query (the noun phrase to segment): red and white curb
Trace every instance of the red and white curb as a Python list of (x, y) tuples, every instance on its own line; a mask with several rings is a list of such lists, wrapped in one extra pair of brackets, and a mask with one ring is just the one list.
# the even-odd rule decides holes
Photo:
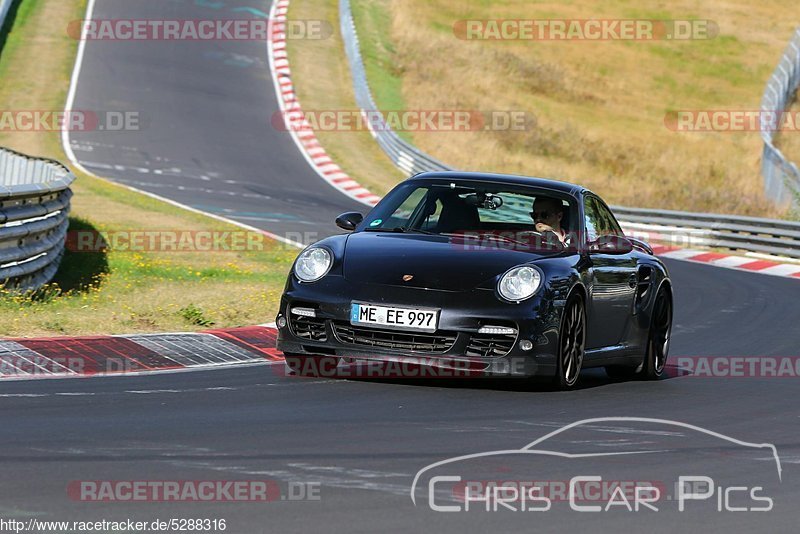
[(55, 378), (72, 378), (96, 376), (129, 375), (158, 372), (192, 370), (281, 362), (284, 356), (276, 348), (277, 331), (270, 325), (190, 333), (114, 336), (92, 336), (69, 338), (29, 339), (0, 339), (0, 380)]
[(800, 263), (783, 262), (775, 260), (733, 255), (724, 253), (673, 247), (666, 245), (651, 245), (656, 255), (660, 257), (710, 265), (720, 267), (762, 274), (800, 279)]
[(381, 198), (372, 193), (343, 171), (330, 157), (320, 143), (308, 121), (304, 118), (300, 104), (294, 91), (286, 45), (286, 25), (289, 0), (278, 0), (272, 4), (270, 16), (273, 29), (272, 37), (268, 43), (269, 63), (282, 116), (286, 121), (287, 129), (303, 155), (314, 170), (329, 184), (342, 193), (369, 206), (374, 206)]

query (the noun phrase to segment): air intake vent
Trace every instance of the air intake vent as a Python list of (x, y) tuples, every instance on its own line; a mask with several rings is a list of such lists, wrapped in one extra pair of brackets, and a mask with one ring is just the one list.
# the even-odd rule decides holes
[(344, 323), (334, 322), (334, 333), (341, 343), (397, 350), (405, 350), (415, 352), (444, 353), (451, 349), (455, 343), (457, 335), (453, 332), (449, 332), (433, 334), (428, 334), (357, 327)]
[(639, 269), (637, 278), (636, 299), (637, 305), (645, 300), (652, 285), (652, 270), (650, 267), (644, 266)]
[(289, 321), (293, 334), (297, 337), (314, 341), (322, 342), (327, 341), (327, 337), (324, 319), (303, 316), (291, 315)]
[(475, 334), (471, 336), (466, 352), (466, 356), (474, 356), (487, 358), (504, 356), (509, 353), (513, 347), (516, 340), (516, 335), (497, 334), (493, 335), (481, 334)]

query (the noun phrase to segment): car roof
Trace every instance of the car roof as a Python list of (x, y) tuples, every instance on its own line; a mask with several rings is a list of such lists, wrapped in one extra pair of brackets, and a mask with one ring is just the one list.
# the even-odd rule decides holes
[(450, 171), (437, 171), (435, 172), (424, 172), (408, 178), (408, 181), (424, 180), (429, 179), (454, 179), (476, 181), (484, 181), (535, 187), (543, 188), (573, 195), (583, 192), (589, 192), (586, 188), (578, 185), (566, 182), (541, 178), (507, 174), (476, 172)]

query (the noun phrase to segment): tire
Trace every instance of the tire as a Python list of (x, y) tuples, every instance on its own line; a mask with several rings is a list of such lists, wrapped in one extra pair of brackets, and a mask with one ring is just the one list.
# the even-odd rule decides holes
[(288, 369), (293, 376), (310, 377), (335, 377), (339, 358), (330, 356), (310, 355), (305, 355), (289, 353), (285, 353), (285, 362)]
[(647, 350), (640, 374), (642, 379), (649, 380), (656, 380), (662, 377), (664, 372), (668, 355), (671, 334), (673, 311), (671, 295), (663, 284), (659, 290), (653, 308), (650, 331), (647, 346)]
[(663, 284), (657, 295), (653, 308), (650, 327), (644, 357), (638, 367), (624, 366), (605, 366), (606, 374), (613, 379), (625, 379), (656, 380), (662, 378), (668, 354), (672, 323), (672, 301), (669, 293)]
[(559, 348), (556, 375), (554, 379), (555, 384), (559, 389), (566, 390), (574, 388), (578, 382), (585, 354), (586, 320), (585, 307), (582, 299), (578, 295), (573, 295), (569, 299), (563, 313), (559, 335)]

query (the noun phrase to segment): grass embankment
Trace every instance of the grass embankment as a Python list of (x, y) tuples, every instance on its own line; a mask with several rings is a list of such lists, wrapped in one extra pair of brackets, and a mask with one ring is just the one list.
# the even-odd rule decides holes
[[(32, 296), (3, 295), (0, 299), (0, 336), (19, 336), (198, 330), (210, 327), (237, 326), (271, 321), (276, 311), (281, 290), (296, 251), (264, 239), (264, 250), (204, 253), (196, 252), (68, 252), (53, 284)], [(67, 22), (83, 18), (86, 0), (25, 0), (20, 6), (0, 57), (0, 110), (63, 110), (78, 43), (66, 35)], [(106, 232), (145, 231), (240, 231), (237, 227), (180, 209), (103, 180), (77, 173), (72, 204), (71, 230), (94, 230)], [(67, 161), (57, 133), (0, 131), (0, 144), (29, 154)]]
[[(758, 132), (693, 133), (672, 131), (664, 125), (667, 114), (681, 110), (757, 110), (767, 81), (792, 33), (794, 23), (784, 15), (785, 3), (769, 0), (755, 5), (745, 0), (723, 0), (713, 4), (684, 0), (667, 6), (661, 2), (614, 0), (599, 5), (589, 0), (535, 3), (522, 0), (465, 3), (448, 0), (352, 0), (370, 81), (381, 109), (415, 109), (520, 110), (534, 118), (535, 126), (524, 131), (484, 131), (464, 133), (412, 132), (414, 144), (454, 167), (546, 176), (585, 184), (615, 204), (772, 216), (786, 215), (764, 198), (760, 173), (761, 142)], [(466, 19), (591, 19), (711, 19), (718, 24), (719, 34), (715, 39), (674, 41), (468, 41), (455, 37), (453, 23)], [(357, 160), (357, 152), (343, 152), (341, 164)], [(316, 0), (320, 9), (335, 7), (336, 0)], [(308, 86), (323, 93), (327, 85)]]
[[(334, 30), (332, 36), (322, 39), (288, 39), (287, 48), (295, 92), (305, 112), (322, 111), (351, 111), (356, 109), (349, 66), (344, 52), (338, 20), (338, 2), (334, 0), (303, 0), (290, 3), (288, 17), (295, 20), (323, 20)], [(382, 151), (368, 131), (343, 130), (336, 131), (317, 131), (316, 135), (330, 156), (351, 176), (376, 194), (382, 195), (405, 177)], [(389, 83), (389, 87), (398, 85)], [(398, 107), (402, 101), (397, 100)]]

